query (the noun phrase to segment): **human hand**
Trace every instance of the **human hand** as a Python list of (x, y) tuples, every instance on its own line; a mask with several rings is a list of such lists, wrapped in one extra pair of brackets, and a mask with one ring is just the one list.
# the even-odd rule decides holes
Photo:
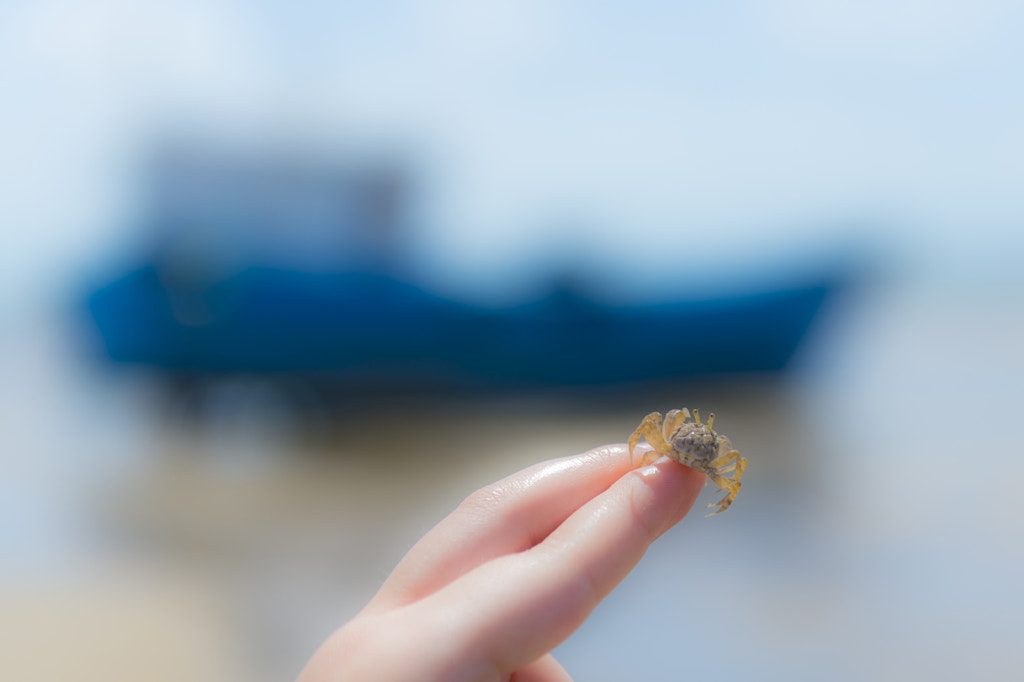
[(409, 551), (368, 605), (321, 646), (301, 674), (298, 682), (410, 680), (552, 682), (572, 679), (549, 652), (568, 637), (639, 561), (650, 544), (689, 512), (703, 484), (705, 476), (666, 458), (632, 471), (626, 446), (613, 444), (575, 456), (539, 463), (474, 492)]

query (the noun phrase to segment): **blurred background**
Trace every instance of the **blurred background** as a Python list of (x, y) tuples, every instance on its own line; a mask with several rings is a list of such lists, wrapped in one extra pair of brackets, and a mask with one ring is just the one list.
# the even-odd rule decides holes
[(637, 569), (556, 654), (576, 679), (1007, 679), (1022, 668), (1024, 542), (1020, 413), (1024, 363), (1024, 91), (1019, 86), (1024, 10), (1009, 1), (630, 3), (463, 2), (287, 3), (16, 0), (0, 5), (0, 605), (0, 676), (13, 679), (279, 680), (292, 678), (327, 635), (364, 605), (408, 547), (472, 490), (534, 462), (624, 440), (647, 412), (685, 406), (710, 411), (750, 462), (743, 492), (728, 513), (706, 520), (695, 514), (657, 543)]

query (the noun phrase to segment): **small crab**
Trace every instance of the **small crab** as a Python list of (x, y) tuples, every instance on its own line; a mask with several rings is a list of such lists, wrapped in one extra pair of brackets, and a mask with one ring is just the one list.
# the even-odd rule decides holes
[(732, 445), (728, 438), (711, 429), (716, 415), (711, 412), (706, 425), (702, 423), (697, 409), (693, 411), (693, 422), (687, 422), (691, 417), (690, 411), (685, 408), (671, 410), (663, 417), (658, 411), (647, 415), (629, 438), (628, 445), (632, 464), (633, 453), (640, 439), (644, 438), (654, 449), (644, 454), (640, 462), (641, 467), (663, 455), (675, 461), (705, 474), (710, 481), (727, 494), (721, 500), (707, 505), (718, 509), (707, 516), (712, 516), (729, 508), (740, 489), (742, 476), (747, 466), (747, 461)]

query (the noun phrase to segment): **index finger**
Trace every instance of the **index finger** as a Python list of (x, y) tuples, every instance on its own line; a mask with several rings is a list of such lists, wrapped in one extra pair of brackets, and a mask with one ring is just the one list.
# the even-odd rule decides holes
[(431, 530), (408, 552), (364, 611), (368, 613), (379, 612), (414, 602), (439, 590), (460, 576), (495, 558), (527, 550), (540, 542), (580, 507), (604, 491), (632, 467), (625, 445), (615, 444), (594, 449), (582, 454), (539, 463), (474, 492), (452, 513)]
[(656, 538), (685, 516), (699, 494), (705, 476), (682, 465), (665, 459), (622, 476), (614, 485), (584, 505), (533, 549), (488, 563), (410, 608), (428, 614), (444, 613), (448, 617), (441, 634), (447, 641), (462, 643), (464, 659), (474, 661), (476, 668), (507, 673), (526, 665), (553, 648), (577, 629), (601, 600), (626, 576)]

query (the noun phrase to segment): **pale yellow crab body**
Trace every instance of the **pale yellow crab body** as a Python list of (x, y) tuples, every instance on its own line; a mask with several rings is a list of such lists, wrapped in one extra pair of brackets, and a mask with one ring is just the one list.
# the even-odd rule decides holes
[(667, 456), (671, 459), (706, 475), (708, 479), (727, 494), (722, 499), (707, 506), (717, 508), (710, 516), (722, 512), (731, 505), (740, 489), (742, 476), (747, 466), (747, 460), (735, 449), (727, 437), (712, 430), (715, 414), (710, 415), (707, 424), (702, 424), (697, 409), (692, 416), (688, 408), (670, 410), (664, 417), (658, 411), (647, 415), (630, 437), (628, 443), (631, 460), (635, 449), (642, 437), (654, 448), (641, 457), (640, 466), (644, 466), (662, 456)]

